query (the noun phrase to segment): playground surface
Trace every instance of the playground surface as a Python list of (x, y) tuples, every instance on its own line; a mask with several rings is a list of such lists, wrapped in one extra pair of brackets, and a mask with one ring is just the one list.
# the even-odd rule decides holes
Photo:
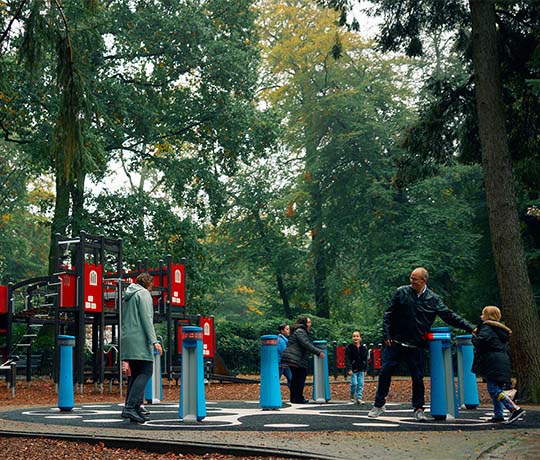
[(408, 403), (388, 403), (385, 415), (377, 419), (367, 418), (371, 404), (358, 405), (343, 400), (301, 405), (285, 403), (280, 410), (262, 410), (258, 400), (207, 401), (206, 416), (201, 422), (188, 424), (178, 418), (178, 403), (164, 403), (147, 406), (151, 411), (151, 420), (144, 424), (133, 424), (119, 417), (123, 406), (115, 402), (84, 403), (76, 404), (72, 412), (61, 412), (53, 405), (5, 408), (0, 414), (0, 434), (5, 435), (22, 435), (105, 443), (113, 448), (118, 446), (184, 453), (226, 453), (240, 457), (271, 455), (275, 457), (327, 459), (373, 458), (382, 459), (477, 459), (481, 460), (510, 459), (540, 459), (540, 407), (528, 407), (525, 418), (510, 425), (494, 424), (488, 421), (492, 414), (489, 405), (483, 405), (473, 410), (462, 410), (455, 420), (416, 422)]

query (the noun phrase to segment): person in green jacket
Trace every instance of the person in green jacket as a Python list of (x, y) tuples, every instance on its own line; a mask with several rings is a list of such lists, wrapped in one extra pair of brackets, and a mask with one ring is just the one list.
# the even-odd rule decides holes
[(143, 423), (150, 418), (140, 409), (144, 398), (144, 393), (147, 383), (152, 376), (153, 370), (154, 348), (161, 356), (162, 348), (157, 339), (153, 324), (153, 305), (150, 292), (153, 284), (153, 277), (147, 273), (142, 273), (137, 278), (135, 283), (129, 285), (125, 293), (122, 306), (121, 331), (121, 359), (128, 362), (131, 373), (130, 384), (126, 395), (125, 406), (122, 412), (121, 416), (137, 423)]

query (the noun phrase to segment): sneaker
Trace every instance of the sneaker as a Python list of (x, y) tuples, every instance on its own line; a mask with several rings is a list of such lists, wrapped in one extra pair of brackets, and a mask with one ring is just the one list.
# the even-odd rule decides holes
[(425, 422), (429, 420), (427, 415), (426, 415), (424, 410), (420, 409), (416, 409), (418, 410), (415, 410), (414, 415), (415, 420), (421, 422)]
[(351, 402), (356, 403), (357, 402), (356, 398), (352, 397), (350, 399)]
[(368, 412), (368, 417), (372, 418), (376, 418), (382, 415), (385, 411), (385, 406), (379, 407), (373, 406), (369, 413)]
[(519, 408), (510, 413), (510, 415), (508, 419), (505, 423), (507, 424), (511, 424), (525, 415), (525, 410), (521, 408)]
[(493, 416), (488, 420), (486, 421), (493, 423), (497, 423), (504, 422), (504, 417), (499, 417)]
[(357, 399), (356, 402), (356, 403), (361, 405), (365, 404), (365, 401), (361, 399)]

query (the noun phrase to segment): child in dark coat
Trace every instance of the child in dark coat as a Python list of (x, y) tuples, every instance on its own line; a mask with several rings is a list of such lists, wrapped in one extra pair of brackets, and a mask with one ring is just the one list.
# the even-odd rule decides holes
[(500, 308), (493, 306), (486, 306), (482, 311), (481, 317), (482, 322), (473, 333), (472, 341), (475, 348), (475, 354), (471, 371), (487, 380), (487, 388), (494, 405), (494, 415), (490, 422), (504, 422), (504, 407), (510, 411), (510, 415), (506, 423), (512, 423), (525, 415), (525, 411), (513, 402), (511, 398), (503, 391), (503, 387), (511, 380), (511, 362), (508, 343), (511, 330), (500, 322), (501, 316)]
[(350, 400), (359, 404), (363, 404), (364, 402), (362, 398), (364, 386), (364, 378), (367, 367), (367, 358), (368, 352), (366, 346), (361, 343), (361, 335), (359, 331), (354, 331), (352, 335), (352, 342), (346, 347), (345, 352), (346, 364), (351, 378), (350, 385)]

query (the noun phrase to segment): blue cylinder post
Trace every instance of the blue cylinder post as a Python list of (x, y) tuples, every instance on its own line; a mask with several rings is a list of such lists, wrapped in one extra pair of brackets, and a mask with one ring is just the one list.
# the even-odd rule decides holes
[(263, 410), (271, 410), (281, 408), (282, 404), (279, 373), (278, 352), (278, 335), (265, 335), (260, 337), (260, 353), (261, 357), (260, 380), (260, 405)]
[(206, 402), (204, 388), (204, 366), (202, 336), (202, 328), (194, 326), (186, 326), (182, 328), (182, 368), (180, 393), (179, 416), (185, 423), (193, 423), (203, 420), (206, 416)]
[(430, 358), (431, 395), (430, 410), (431, 416), (437, 420), (444, 420), (452, 417), (454, 418), (458, 416), (458, 411), (451, 352), (451, 336), (449, 327), (432, 328), (428, 334)]
[(319, 356), (314, 356), (313, 394), (313, 398), (316, 403), (324, 403), (330, 401), (330, 389), (328, 368), (328, 364), (327, 341), (323, 340), (318, 341), (314, 341), (313, 344), (324, 352), (324, 358), (320, 358)]
[(75, 345), (75, 337), (67, 335), (59, 335), (57, 338), (57, 342), (60, 352), (59, 380), (58, 393), (58, 408), (62, 411), (71, 411), (74, 406), (73, 366), (73, 349)]
[(474, 357), (474, 347), (472, 343), (472, 335), (471, 334), (456, 336), (458, 375), (458, 383), (459, 405), (468, 409), (476, 409), (479, 405), (479, 399), (476, 374), (472, 373), (472, 365)]
[(154, 353), (153, 372), (152, 376), (149, 380), (145, 389), (145, 400), (150, 404), (156, 404), (160, 403), (163, 399), (163, 387), (162, 383), (161, 360), (161, 356), (158, 351), (154, 349)]

